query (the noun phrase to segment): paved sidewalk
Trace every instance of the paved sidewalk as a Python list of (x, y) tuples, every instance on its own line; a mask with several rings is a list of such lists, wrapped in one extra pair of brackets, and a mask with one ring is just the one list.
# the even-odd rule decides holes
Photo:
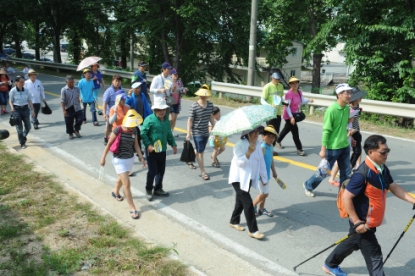
[[(131, 228), (150, 243), (156, 243), (169, 247), (176, 246), (179, 256), (173, 253), (172, 257), (177, 258), (189, 266), (193, 275), (271, 275), (262, 271), (260, 267), (255, 267), (250, 263), (225, 250), (221, 246), (194, 232), (187, 229), (172, 219), (160, 213), (151, 205), (145, 204), (146, 200), (143, 196), (133, 192), (134, 201), (141, 216), (140, 220), (131, 220), (126, 202), (118, 202), (111, 197), (112, 188), (106, 184), (98, 180), (98, 175), (89, 175), (78, 169), (62, 156), (50, 151), (41, 141), (32, 141), (27, 149), (21, 150), (17, 142), (13, 137), (17, 136), (15, 128), (2, 126), (0, 128), (9, 130), (11, 138), (2, 141), (5, 145), (19, 154), (23, 154), (37, 165), (53, 175), (67, 186), (70, 190), (74, 190), (80, 197), (84, 197), (104, 212), (114, 217), (122, 224)], [(282, 273), (278, 275), (296, 275), (287, 270), (287, 274)], [(112, 164), (108, 162), (106, 170), (112, 169)]]

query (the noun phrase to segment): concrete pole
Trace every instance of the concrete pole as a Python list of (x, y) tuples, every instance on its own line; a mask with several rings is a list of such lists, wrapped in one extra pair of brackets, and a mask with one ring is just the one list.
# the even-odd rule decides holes
[[(249, 52), (248, 68), (247, 85), (252, 86), (254, 85), (255, 63), (256, 63), (256, 52), (257, 20), (258, 4), (257, 0), (252, 0), (251, 5), (250, 33)], [(247, 95), (246, 100), (249, 101), (251, 100), (251, 97)]]

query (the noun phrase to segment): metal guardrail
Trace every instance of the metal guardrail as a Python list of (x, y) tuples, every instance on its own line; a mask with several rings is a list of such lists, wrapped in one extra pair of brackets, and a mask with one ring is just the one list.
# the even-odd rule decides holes
[[(61, 69), (64, 70), (74, 71), (74, 75), (76, 73), (77, 65), (58, 63), (33, 60), (24, 59), (16, 58), (9, 58), (8, 60), (11, 62), (16, 63), (33, 65), (42, 66), (46, 68), (51, 68), (59, 70)], [(100, 70), (103, 75), (110, 76), (117, 74), (124, 78), (131, 79), (134, 73), (135, 72), (130, 72), (119, 70), (115, 70), (103, 68), (104, 69), (100, 69)], [(147, 73), (147, 82), (151, 82), (154, 76), (152, 75), (148, 75)], [(78, 74), (81, 74), (80, 70)]]
[[(360, 106), (363, 108), (364, 112), (378, 114), (409, 118), (415, 119), (415, 104), (400, 103), (381, 101), (363, 99)], [(218, 92), (220, 98), (224, 92), (225, 93), (235, 94), (253, 97), (261, 97), (262, 89), (261, 87), (249, 86), (232, 84), (212, 81), (211, 86), (212, 91)], [(336, 100), (336, 96), (316, 94), (305, 92), (303, 92), (303, 95), (308, 98), (313, 98), (314, 102), (309, 105), (316, 107), (328, 107)], [(311, 115), (314, 109), (315, 108), (310, 108)]]

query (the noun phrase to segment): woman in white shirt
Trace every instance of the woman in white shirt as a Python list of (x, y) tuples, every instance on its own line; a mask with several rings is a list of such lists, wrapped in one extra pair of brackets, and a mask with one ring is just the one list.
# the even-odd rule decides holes
[(37, 118), (41, 107), (41, 101), (46, 102), (44, 90), (44, 88), (42, 84), (37, 78), (37, 74), (38, 74), (35, 70), (31, 69), (28, 71), (28, 75), (29, 79), (25, 81), (24, 88), (28, 90), (31, 93), (32, 97), (32, 101), (34, 109), (35, 116), (33, 118), (32, 116), (32, 121), (34, 128), (34, 129), (38, 129), (39, 122)]
[(233, 151), (234, 155), (231, 163), (229, 177), (229, 183), (234, 187), (236, 194), (236, 198), (235, 207), (230, 222), (230, 226), (240, 231), (245, 231), (244, 227), (240, 225), (240, 216), (243, 210), (244, 212), (247, 224), (249, 230), (248, 235), (257, 239), (262, 239), (265, 235), (259, 232), (255, 215), (252, 199), (249, 193), (251, 186), (258, 189), (258, 185), (267, 184), (268, 180), (265, 163), (260, 143), (258, 140), (259, 132), (259, 128), (249, 130), (244, 131), (241, 136), (241, 140), (236, 143)]

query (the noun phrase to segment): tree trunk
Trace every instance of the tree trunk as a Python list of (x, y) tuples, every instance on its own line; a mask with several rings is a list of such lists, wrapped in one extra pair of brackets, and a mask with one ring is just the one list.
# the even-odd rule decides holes
[[(163, 54), (164, 60), (165, 62), (169, 62), (168, 50), (167, 47), (166, 38), (164, 30), (164, 26), (162, 26), (161, 31), (161, 43)], [(162, 21), (163, 23), (164, 21), (164, 16), (163, 12), (162, 5), (160, 5), (160, 17)], [(162, 2), (161, 0), (160, 3)]]
[(15, 44), (16, 56), (16, 57), (20, 58), (22, 57), (22, 53), (20, 45), (22, 45), (21, 44), (18, 31), (17, 31), (18, 29), (16, 21), (13, 21), (12, 26), (12, 28), (16, 31), (13, 33), (13, 37), (12, 37)]
[(57, 28), (54, 28), (53, 42), (54, 46), (54, 55), (53, 53), (54, 58), (54, 62), (58, 63), (62, 63), (60, 51), (60, 28), (56, 27)]
[(316, 94), (320, 93), (320, 84), (321, 80), (320, 75), (321, 63), (323, 56), (324, 55), (320, 53), (318, 54), (313, 54), (313, 61), (312, 80), (312, 85), (311, 92)]
[(36, 60), (40, 60), (40, 51), (39, 47), (40, 33), (39, 35), (40, 29), (40, 25), (38, 20), (36, 20), (35, 23), (35, 40), (36, 44), (35, 49), (35, 56)]
[[(175, 15), (176, 33), (176, 51), (174, 63), (174, 68), (175, 66), (176, 70), (179, 70), (180, 58), (182, 42), (181, 28), (180, 23), (180, 18), (176, 11)], [(175, 0), (175, 8), (178, 9), (179, 9), (179, 5), (178, 0)]]
[(127, 68), (127, 45), (126, 47), (127, 42), (123, 35), (120, 42), (121, 50), (121, 59), (122, 67), (123, 69)]

